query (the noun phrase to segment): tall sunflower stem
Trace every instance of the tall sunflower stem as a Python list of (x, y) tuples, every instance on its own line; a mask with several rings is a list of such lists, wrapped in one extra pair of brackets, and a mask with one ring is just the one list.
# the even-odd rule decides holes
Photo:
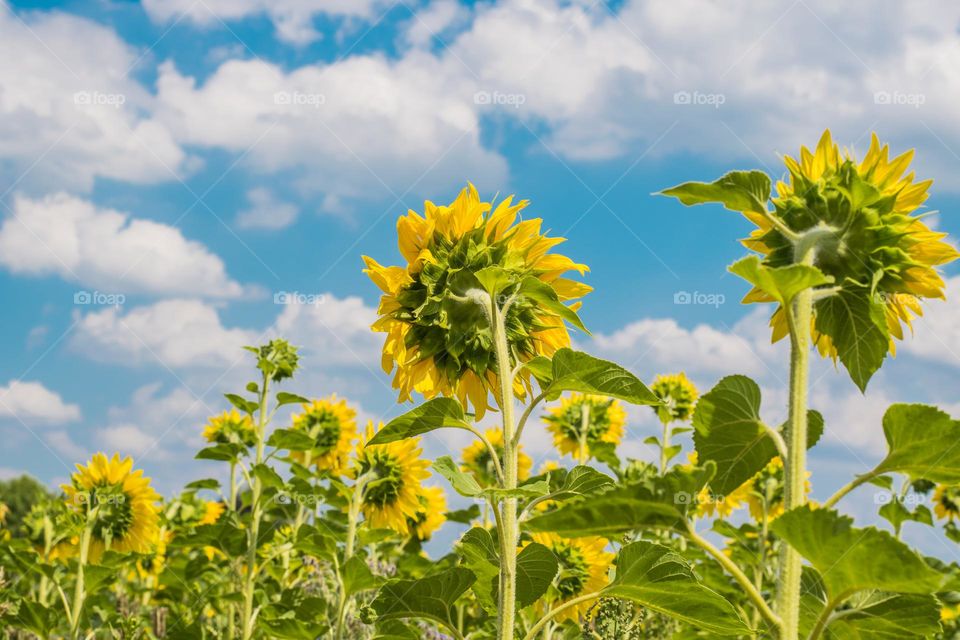
[[(253, 605), (255, 586), (257, 553), (260, 527), (263, 511), (261, 503), (262, 483), (257, 474), (252, 474), (251, 495), (251, 522), (248, 535), (248, 545), (246, 561), (246, 573), (243, 586), (242, 635), (243, 640), (249, 640), (254, 636), (255, 618)], [(259, 400), (259, 417), (257, 429), (257, 439), (255, 463), (259, 465), (264, 461), (265, 431), (268, 419), (267, 403), (268, 399), (269, 375), (263, 374)]]
[[(805, 490), (806, 472), (809, 353), (811, 345), (811, 333), (813, 290), (807, 289), (796, 295), (791, 306), (785, 307), (791, 341), (789, 409), (787, 436), (787, 456), (784, 467), (785, 477), (784, 510), (789, 511), (803, 505), (806, 501)], [(777, 610), (783, 622), (780, 636), (781, 640), (798, 640), (801, 587), (802, 559), (797, 550), (785, 543), (781, 552), (781, 563), (777, 594)], [(797, 244), (796, 263), (812, 265), (816, 244), (811, 237), (807, 236), (808, 241)]]
[[(508, 490), (516, 489), (518, 482), (518, 453), (519, 443), (515, 441), (513, 385), (510, 362), (510, 353), (506, 334), (505, 319), (495, 300), (491, 299), (490, 312), (498, 372), (500, 406), (503, 422), (504, 459), (503, 463), (504, 479), (504, 488)], [(498, 640), (513, 640), (515, 627), (516, 591), (516, 553), (518, 537), (517, 497), (508, 496), (501, 501), (500, 532), (502, 554), (499, 581)]]
[(85, 567), (88, 562), (90, 546), (94, 527), (96, 523), (100, 507), (95, 507), (88, 513), (84, 529), (81, 535), (79, 552), (77, 573), (73, 598), (73, 603), (67, 613), (71, 623), (71, 636), (76, 639), (80, 638), (80, 625), (85, 599)]
[(581, 406), (581, 426), (578, 439), (578, 460), (580, 464), (584, 464), (588, 461), (589, 455), (588, 439), (590, 423), (590, 412), (588, 403), (584, 402)]
[(663, 422), (663, 432), (660, 449), (660, 474), (663, 475), (666, 471), (668, 463), (668, 451), (670, 444), (670, 439), (672, 432), (670, 425), (670, 422)]

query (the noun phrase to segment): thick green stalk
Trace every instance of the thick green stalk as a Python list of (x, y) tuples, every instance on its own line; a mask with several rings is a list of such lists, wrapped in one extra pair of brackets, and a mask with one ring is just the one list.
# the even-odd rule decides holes
[(670, 445), (671, 428), (669, 422), (665, 422), (663, 425), (663, 433), (660, 451), (660, 474), (662, 475), (666, 472), (668, 461), (667, 451)]
[(586, 464), (589, 458), (589, 454), (588, 439), (590, 423), (590, 413), (588, 404), (585, 402), (581, 408), (581, 426), (578, 441), (578, 462), (581, 464)]
[[(255, 622), (253, 611), (253, 602), (255, 589), (257, 552), (260, 526), (263, 513), (261, 502), (262, 484), (257, 474), (252, 474), (251, 501), (251, 522), (248, 537), (248, 546), (246, 562), (246, 573), (243, 587), (242, 636), (243, 640), (249, 640), (254, 636)], [(265, 432), (268, 414), (267, 410), (269, 377), (264, 375), (261, 387), (255, 464), (262, 464), (264, 458)]]
[(88, 515), (84, 529), (81, 535), (77, 573), (72, 608), (68, 613), (71, 618), (71, 635), (75, 638), (80, 638), (79, 630), (85, 599), (85, 566), (88, 562), (89, 550), (94, 526), (98, 517), (99, 507), (94, 507)]
[[(807, 404), (813, 293), (812, 289), (806, 289), (795, 296), (791, 308), (785, 308), (791, 339), (789, 414), (787, 437), (787, 458), (784, 462), (785, 484), (784, 509), (788, 511), (804, 504), (806, 500)], [(781, 640), (798, 640), (801, 586), (802, 559), (799, 553), (788, 544), (784, 544), (782, 548), (780, 574), (778, 584), (778, 612), (782, 622)], [(807, 245), (797, 256), (797, 263), (812, 264), (814, 252), (813, 246)]]
[[(516, 489), (518, 482), (518, 452), (519, 444), (514, 441), (515, 435), (513, 382), (509, 348), (506, 337), (505, 320), (495, 301), (491, 301), (491, 322), (493, 330), (499, 381), (499, 403), (503, 420), (504, 462), (504, 489)], [(515, 625), (516, 591), (516, 552), (518, 537), (518, 524), (517, 501), (515, 497), (506, 497), (501, 504), (501, 528), (500, 532), (502, 553), (499, 583), (498, 640), (513, 640)]]

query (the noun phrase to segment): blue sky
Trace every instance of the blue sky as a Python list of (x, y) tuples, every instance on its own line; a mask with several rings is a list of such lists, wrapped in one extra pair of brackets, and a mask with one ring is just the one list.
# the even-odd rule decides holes
[[(771, 3), (629, 0), (614, 3), (547, 0), (492, 2), (348, 0), (150, 0), (139, 2), (17, 2), (0, 7), (0, 284), (6, 304), (0, 382), (1, 474), (29, 472), (51, 483), (64, 480), (72, 463), (101, 448), (129, 453), (167, 492), (208, 471), (192, 459), (206, 415), (223, 410), (222, 392), (242, 388), (250, 369), (238, 346), (280, 333), (303, 347), (304, 371), (290, 389), (315, 397), (337, 392), (355, 402), (364, 418), (388, 417), (400, 411), (378, 362), (379, 339), (368, 331), (378, 293), (361, 272), (361, 254), (396, 263), (395, 219), (426, 199), (447, 202), (471, 179), (485, 195), (518, 193), (553, 234), (570, 238), (563, 252), (592, 267), (583, 317), (595, 336), (577, 338), (578, 346), (628, 365), (647, 381), (657, 373), (686, 370), (704, 390), (728, 373), (749, 373), (765, 388), (764, 415), (772, 422), (783, 419), (785, 362), (782, 345), (771, 347), (764, 327), (767, 311), (737, 304), (747, 287), (724, 269), (745, 252), (736, 241), (750, 231), (747, 221), (714, 206), (689, 209), (650, 194), (680, 181), (713, 178), (731, 168), (759, 168), (780, 176), (780, 155), (810, 144), (829, 126), (841, 144), (863, 153), (873, 129), (898, 152), (915, 146), (917, 175), (936, 179), (928, 205), (939, 228), (959, 235), (960, 127), (956, 120), (959, 8), (948, 2), (899, 3)], [(883, 454), (880, 417), (891, 401), (931, 401), (959, 415), (960, 270), (946, 268), (952, 301), (930, 303), (916, 333), (862, 394), (827, 362), (815, 364), (812, 403), (827, 416), (828, 437), (814, 455), (814, 494), (821, 498)], [(655, 427), (649, 410), (632, 412), (628, 452), (650, 456), (641, 442)], [(552, 457), (547, 436), (532, 429), (526, 446), (537, 461)], [(276, 305), (273, 294), (285, 291), (321, 297), (317, 305)], [(849, 510), (866, 520), (875, 507), (868, 489), (850, 498)], [(458, 435), (427, 440), (430, 456), (463, 446)], [(677, 292), (703, 293), (719, 304), (674, 304)], [(948, 552), (919, 527), (911, 535), (932, 552)], [(103, 294), (91, 304), (75, 304), (78, 291)]]

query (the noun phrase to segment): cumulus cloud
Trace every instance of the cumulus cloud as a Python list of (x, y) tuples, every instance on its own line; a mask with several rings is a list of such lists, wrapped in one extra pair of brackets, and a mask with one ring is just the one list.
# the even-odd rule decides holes
[(265, 15), (273, 24), (278, 38), (291, 44), (305, 45), (322, 37), (313, 24), (314, 17), (321, 14), (367, 20), (373, 17), (376, 9), (386, 4), (383, 0), (207, 0), (200, 2), (192, 0), (144, 0), (143, 7), (154, 21), (165, 23), (176, 22), (184, 19), (206, 28), (222, 28), (226, 23), (252, 16)]
[(346, 200), (368, 201), (401, 199), (409, 190), (450, 189), (470, 176), (480, 184), (502, 184), (506, 178), (506, 163), (500, 155), (482, 147), (472, 88), (455, 61), (440, 59), (422, 50), (393, 61), (381, 55), (358, 55), (330, 64), (307, 65), (290, 71), (258, 60), (226, 62), (201, 84), (182, 74), (170, 63), (161, 66), (158, 86), (160, 109), (156, 115), (185, 143), (208, 149), (223, 149), (246, 154), (243, 163), (252, 171), (273, 175), (283, 172), (303, 195), (321, 196), (323, 211), (343, 214)]
[(14, 13), (6, 2), (0, 8), (0, 157), (3, 174), (10, 184), (33, 190), (58, 189), (89, 190), (98, 177), (138, 183), (153, 183), (169, 179), (182, 171), (187, 156), (165, 127), (149, 116), (153, 101), (151, 94), (130, 77), (142, 54), (122, 40), (112, 29), (87, 19), (60, 12)]
[(39, 382), (13, 380), (4, 386), (0, 386), (0, 420), (13, 419), (27, 423), (42, 423), (55, 424), (79, 420), (81, 416), (80, 408), (75, 404), (65, 402), (59, 394), (49, 389)]
[(36, 199), (20, 195), (14, 199), (13, 212), (0, 223), (0, 264), (17, 274), (34, 275), (54, 274), (82, 285), (113, 293), (141, 292), (170, 295), (192, 294), (214, 298), (230, 298), (240, 296), (244, 288), (228, 277), (222, 260), (200, 243), (186, 238), (177, 228), (111, 209), (101, 208), (83, 199), (61, 193)]
[(904, 341), (902, 351), (926, 359), (939, 362), (956, 367), (960, 367), (960, 275), (947, 279), (946, 295), (948, 300), (944, 301), (935, 300), (926, 302), (924, 309), (924, 315), (914, 321), (915, 335)]
[(279, 200), (268, 188), (258, 187), (247, 192), (249, 208), (238, 213), (236, 220), (239, 227), (247, 229), (282, 229), (291, 225), (297, 218), (299, 211), (298, 206)]
[(78, 321), (71, 343), (76, 350), (94, 359), (133, 366), (149, 364), (172, 368), (192, 366), (197, 367), (229, 367), (242, 357), (241, 347), (257, 340), (257, 332), (236, 328), (227, 328), (221, 322), (216, 308), (198, 300), (174, 299), (128, 310), (112, 307), (83, 315)]

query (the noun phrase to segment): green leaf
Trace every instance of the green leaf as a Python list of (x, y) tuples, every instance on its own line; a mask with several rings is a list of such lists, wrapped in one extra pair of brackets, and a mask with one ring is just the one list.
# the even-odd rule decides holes
[(796, 295), (804, 290), (833, 282), (833, 278), (824, 274), (817, 267), (801, 264), (794, 264), (781, 267), (768, 267), (762, 264), (758, 256), (752, 255), (736, 262), (729, 267), (729, 271), (739, 276), (771, 296), (782, 305), (788, 305)]
[(601, 395), (640, 405), (658, 405), (663, 403), (637, 377), (617, 364), (597, 358), (585, 353), (563, 348), (555, 353), (552, 359), (552, 381), (547, 390), (549, 396), (557, 396), (564, 391), (574, 391)]
[(551, 285), (533, 276), (528, 276), (522, 280), (517, 294), (529, 298), (545, 309), (553, 313), (588, 335), (590, 334), (575, 311), (561, 301)]
[(829, 640), (903, 640), (935, 637), (941, 630), (940, 621), (940, 605), (936, 598), (931, 595), (910, 595), (877, 593), (870, 595), (857, 603), (853, 610), (845, 610), (843, 614), (830, 623), (826, 636)]
[(513, 276), (507, 271), (501, 267), (494, 266), (490, 266), (477, 271), (473, 274), (490, 296), (494, 299), (498, 297), (503, 290), (513, 282)]
[(500, 566), (498, 549), (490, 531), (481, 527), (474, 527), (463, 535), (458, 545), (458, 552), (464, 566), (472, 571), (476, 577), (476, 581), (472, 584), (472, 589), (482, 607), (490, 614), (495, 614), (497, 610), (496, 593)]
[(329, 628), (326, 624), (301, 621), (293, 618), (282, 618), (271, 620), (258, 620), (257, 626), (268, 632), (267, 637), (276, 638), (283, 640), (313, 640), (324, 635)]
[(277, 407), (278, 407), (290, 404), (309, 404), (310, 400), (302, 396), (296, 394), (285, 392), (280, 392), (276, 394)]
[(602, 590), (602, 595), (629, 599), (645, 607), (695, 626), (715, 635), (723, 636), (749, 634), (751, 630), (728, 601), (701, 583), (686, 560), (668, 548), (646, 541), (639, 541), (624, 546), (618, 555), (616, 576), (609, 586)]
[(906, 474), (913, 480), (924, 479), (940, 483), (953, 484), (960, 483), (960, 447), (956, 446), (960, 438), (960, 421), (953, 420), (949, 415), (933, 406), (918, 404), (894, 404), (888, 408), (883, 418), (883, 428), (888, 447), (888, 454), (873, 472), (879, 474), (894, 472)]
[(612, 478), (588, 466), (582, 465), (577, 465), (567, 473), (562, 485), (551, 498), (558, 499), (569, 496), (581, 496), (597, 492), (608, 487), (613, 486), (614, 482)]
[(209, 478), (195, 481), (188, 483), (185, 487), (186, 489), (201, 490), (216, 490), (220, 488), (220, 483), (218, 480)]
[(446, 515), (446, 520), (462, 524), (469, 524), (481, 515), (480, 507), (476, 504), (473, 504), (466, 508), (447, 512)]
[(553, 511), (532, 518), (523, 525), (531, 531), (555, 532), (568, 537), (589, 536), (599, 535), (609, 537), (649, 527), (681, 527), (687, 512), (695, 503), (697, 495), (717, 471), (715, 463), (707, 462), (704, 466), (692, 469), (674, 467), (666, 474), (600, 493), (569, 501)]
[(466, 497), (474, 497), (480, 494), (483, 490), (473, 476), (462, 471), (450, 456), (441, 456), (432, 463), (432, 468), (446, 479), (457, 493)]
[[(775, 442), (760, 417), (761, 394), (759, 386), (750, 378), (740, 375), (732, 375), (724, 378), (698, 400), (692, 421), (695, 430), (694, 441), (699, 460), (703, 462), (711, 460), (717, 463), (718, 475), (710, 481), (711, 488), (719, 495), (728, 495), (761, 470), (779, 453)], [(824, 426), (822, 415), (811, 410), (808, 414), (808, 447), (812, 447), (822, 435)]]
[(537, 356), (524, 363), (523, 368), (528, 370), (533, 374), (541, 388), (545, 389), (549, 386), (553, 374), (552, 363), (551, 359), (545, 356)]
[[(458, 550), (464, 565), (476, 575), (477, 581), (471, 586), (481, 604), (488, 613), (496, 614), (500, 559), (496, 544), (490, 532), (484, 528), (476, 527), (464, 534), (459, 544)], [(555, 577), (559, 568), (556, 556), (544, 545), (537, 543), (530, 543), (520, 551), (517, 557), (517, 578), (516, 599), (519, 607), (523, 608), (534, 603), (544, 595)]]
[(43, 638), (48, 637), (57, 624), (52, 610), (36, 602), (28, 600), (21, 600), (18, 605), (17, 613), (10, 613), (0, 616), (0, 620), (12, 628), (28, 630)]
[(314, 449), (316, 445), (315, 440), (302, 431), (290, 429), (277, 429), (270, 434), (266, 444), (271, 447), (293, 451), (308, 451)]
[(712, 183), (689, 182), (664, 190), (661, 195), (675, 197), (688, 206), (706, 203), (718, 203), (735, 212), (766, 212), (766, 204), (770, 197), (771, 187), (771, 180), (765, 173), (758, 171), (732, 171)]
[(260, 480), (264, 487), (276, 489), (282, 489), (284, 486), (284, 482), (277, 472), (271, 467), (265, 464), (256, 464), (251, 469), (251, 475)]
[(884, 305), (876, 300), (863, 288), (850, 289), (845, 287), (835, 295), (820, 300), (815, 305), (816, 316), (815, 325), (818, 331), (830, 337), (841, 360), (855, 384), (864, 392), (872, 375), (881, 367), (889, 347), (889, 332), (886, 321)]
[(441, 428), (454, 428), (469, 429), (463, 409), (459, 402), (453, 398), (439, 397), (428, 401), (392, 420), (377, 433), (366, 445), (384, 444), (408, 438)]
[(864, 590), (873, 589), (902, 593), (925, 594), (937, 592), (944, 580), (943, 575), (929, 567), (922, 557), (888, 533), (872, 527), (860, 529), (852, 526), (852, 520), (831, 510), (803, 506), (782, 515), (771, 524), (773, 532), (791, 545), (819, 571), (830, 597), (834, 598)]
[(546, 546), (535, 542), (529, 544), (521, 550), (517, 557), (517, 566), (516, 597), (519, 608), (523, 608), (533, 604), (544, 595), (558, 572), (559, 566), (557, 558)]
[(196, 455), (194, 459), (232, 462), (237, 460), (246, 452), (246, 448), (241, 445), (232, 443), (222, 443), (202, 449)]
[(454, 604), (471, 586), (476, 578), (470, 570), (460, 567), (455, 567), (442, 572), (416, 580), (393, 580), (382, 586), (371, 605), (380, 620), (415, 618), (431, 620), (441, 624), (450, 629), (455, 629), (456, 614), (454, 610)]
[(380, 578), (372, 573), (366, 562), (358, 556), (353, 556), (346, 561), (342, 568), (342, 574), (344, 589), (348, 597), (360, 592), (372, 589), (377, 588), (381, 582)]
[(225, 398), (236, 408), (242, 412), (251, 415), (259, 408), (259, 404), (255, 402), (246, 399), (236, 394), (226, 393), (228, 394), (224, 394)]

